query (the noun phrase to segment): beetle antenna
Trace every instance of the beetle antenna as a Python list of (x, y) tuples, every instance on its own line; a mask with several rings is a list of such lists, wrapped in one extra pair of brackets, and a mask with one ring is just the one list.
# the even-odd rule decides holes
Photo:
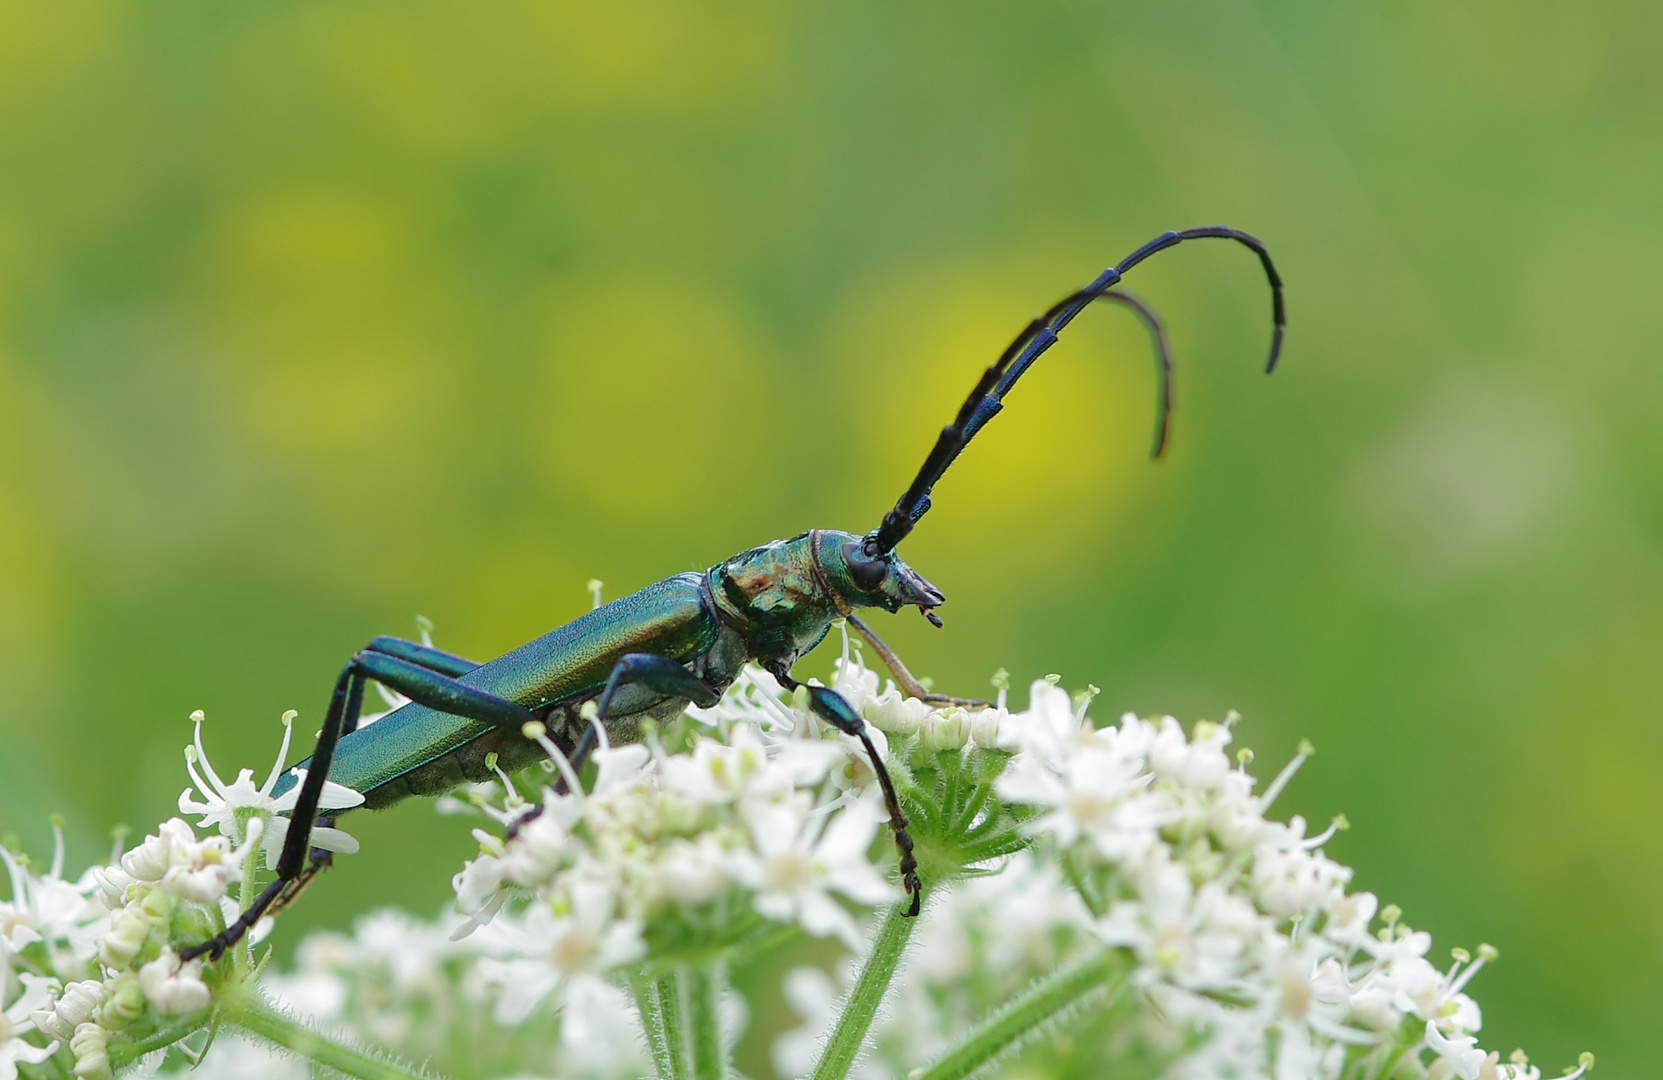
[(1272, 291), (1273, 335), (1265, 371), (1271, 374), (1279, 357), (1286, 319), (1282, 282), (1265, 246), (1252, 235), (1223, 226), (1208, 226), (1164, 233), (1132, 252), (1085, 287), (1064, 298), (1031, 322), (984, 372), (952, 423), (945, 427), (910, 487), (864, 543), (866, 553), (873, 557), (893, 550), (930, 508), (930, 491), (967, 444), (1002, 409), (1004, 396), (1075, 317), (1094, 301), (1110, 296), (1134, 309), (1153, 329), (1161, 372), (1158, 388), (1155, 457), (1164, 447), (1168, 413), (1171, 407), (1169, 362), (1159, 323), (1148, 308), (1124, 294), (1110, 292), (1130, 269), (1158, 252), (1190, 239), (1216, 238), (1233, 240), (1251, 249), (1259, 257)]
[(1152, 460), (1161, 459), (1168, 440), (1171, 414), (1173, 407), (1173, 366), (1163, 324), (1154, 310), (1132, 294), (1121, 290), (1105, 292), (1099, 299), (1117, 302), (1129, 308), (1144, 326), (1150, 337), (1156, 365), (1156, 419), (1150, 454)]

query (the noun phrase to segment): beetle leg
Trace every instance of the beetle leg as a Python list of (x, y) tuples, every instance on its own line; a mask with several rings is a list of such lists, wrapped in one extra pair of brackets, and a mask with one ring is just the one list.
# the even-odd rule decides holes
[[(518, 731), (524, 724), (539, 719), (537, 714), (510, 700), (467, 685), (448, 675), (407, 659), (384, 652), (366, 650), (354, 656), (349, 668), (398, 692), (418, 703), (443, 712)], [(357, 727), (358, 709), (348, 711), (343, 734)]]
[[(597, 728), (605, 725), (616, 690), (627, 683), (640, 683), (660, 693), (690, 700), (701, 707), (708, 708), (720, 701), (720, 695), (691, 672), (672, 659), (657, 654), (633, 653), (622, 656), (614, 666), (598, 698), (595, 721), (584, 726), (568, 759), (574, 773), (580, 771), (597, 743)], [(521, 827), (541, 814), (544, 807), (539, 803), (530, 811), (515, 820), (508, 829), (508, 838), (513, 840)], [(566, 781), (563, 775), (554, 782), (556, 793), (566, 794)]]
[[(382, 635), (372, 639), (363, 652), (384, 654), (404, 660), (430, 671), (453, 677), (459, 677), (480, 666), (477, 662), (422, 644), (391, 636)], [(359, 717), (354, 712), (344, 719), (342, 735), (351, 735), (359, 726)], [(389, 683), (394, 690), (398, 688)]]
[(841, 732), (856, 737), (862, 743), (884, 795), (896, 844), (900, 854), (899, 871), (904, 889), (912, 898), (905, 917), (917, 917), (921, 906), (921, 885), (908, 824), (887, 768), (868, 735), (866, 722), (841, 695), (826, 687), (800, 684), (782, 667), (769, 670), (785, 688), (793, 691), (801, 686), (808, 692), (811, 711)]
[(366, 647), (366, 651), (388, 654), (410, 661), (430, 670), (454, 677), (459, 677), (480, 666), (478, 662), (457, 656), (434, 647), (387, 635), (381, 635), (374, 638)]
[[(365, 679), (374, 679), (424, 705), (456, 715), (518, 730), (538, 716), (516, 703), (461, 683), (433, 666), (468, 663), (457, 657), (396, 639), (378, 638), (371, 647), (354, 655), (340, 672), (310, 765), (290, 815), (290, 823), (277, 868), (277, 877), (233, 923), (213, 938), (180, 952), (183, 960), (207, 953), (216, 959), (228, 948), (240, 940), (270, 907), (290, 901), (313, 876), (307, 873), (310, 835), (318, 817), (318, 806), (336, 744), (341, 736), (356, 729), (361, 710)], [(375, 648), (394, 642), (433, 667)]]
[(991, 707), (994, 703), (980, 699), (961, 698), (930, 692), (915, 678), (896, 654), (857, 616), (850, 614), (845, 616), (850, 626), (873, 647), (893, 676), (897, 685), (906, 695), (923, 701), (930, 705), (955, 706), (977, 709)]
[(720, 695), (679, 663), (662, 655), (647, 653), (631, 653), (623, 656), (616, 662), (597, 701), (598, 720), (605, 723), (614, 694), (625, 683), (639, 683), (665, 695), (686, 698), (703, 708), (713, 707), (720, 699)]
[(359, 669), (359, 657), (355, 656), (343, 669), (338, 677), (306, 777), (299, 790), (277, 868), (277, 878), (266, 887), (240, 916), (215, 937), (180, 951), (181, 960), (189, 960), (206, 953), (216, 960), (230, 947), (238, 942), (269, 908), (301, 878), (306, 865), (311, 830), (318, 816), (318, 806), (335, 747), (343, 726), (343, 718), (350, 714), (355, 721), (362, 704), (364, 675)]

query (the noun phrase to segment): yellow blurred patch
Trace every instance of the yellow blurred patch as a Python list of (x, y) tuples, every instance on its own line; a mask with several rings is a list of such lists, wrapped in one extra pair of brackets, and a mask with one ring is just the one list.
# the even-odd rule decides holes
[[(581, 615), (591, 607), (592, 599), (585, 587), (586, 576), (576, 567), (562, 545), (537, 537), (528, 539), (505, 538), (476, 553), (443, 585), (445, 592), (437, 609), (450, 613), (438, 632), (461, 651), (474, 650), (481, 656), (501, 654)], [(622, 590), (613, 590), (607, 598), (614, 599)]]
[(406, 11), (326, 9), (318, 14), (307, 36), (327, 55), (353, 101), (365, 103), (375, 112), (379, 128), (418, 148), (449, 150), (523, 141), (528, 113), (581, 114), (599, 107), (642, 107), (687, 119), (725, 125), (763, 105), (777, 104), (780, 78), (788, 72), (790, 8), (764, 3), (733, 3), (695, 7), (656, 0), (630, 0), (598, 5), (529, 3), (496, 5), (486, 21), (471, 4), (451, 4), (413, 22)]
[[(1006, 407), (981, 433), (935, 489), (935, 508), (907, 545), (935, 571), (954, 564), (967, 576), (997, 580), (1019, 548), (1033, 569), (1062, 568), (1092, 557), (1109, 543), (1137, 471), (1144, 470), (1155, 397), (1149, 341), (1124, 311), (1104, 307), (1083, 313), (1006, 398)], [(854, 382), (872, 391), (855, 410), (862, 435), (858, 457), (862, 491), (873, 506), (892, 506), (980, 375), (1033, 315), (1068, 290), (1064, 283), (1042, 284), (1030, 277), (951, 274), (890, 283), (878, 299), (855, 305), (845, 317), (846, 333), (838, 347), (839, 362), (857, 371)]]
[(542, 348), (542, 464), (547, 476), (563, 491), (579, 497), (604, 520), (621, 523), (667, 522), (727, 514), (734, 499), (767, 499), (783, 447), (774, 444), (775, 418), (790, 405), (782, 371), (771, 362), (732, 300), (691, 283), (646, 293), (635, 279), (625, 283), (565, 283), (551, 290)]
[(425, 273), (431, 262), (416, 253), (405, 218), (383, 201), (359, 200), (324, 191), (254, 199), (243, 206), (226, 227), (217, 260), (227, 337), (238, 355), (236, 367), (246, 389), (244, 420), (283, 456), (296, 452), (331, 457), (373, 448), (388, 426), (417, 424), (432, 396), (435, 312), (443, 309), (443, 293)]
[(112, 46), (111, 27), (117, 22), (111, 16), (120, 9), (105, 4), (78, 2), (56, 2), (48, 4), (0, 4), (0, 93), (58, 73), (64, 69), (86, 61)]

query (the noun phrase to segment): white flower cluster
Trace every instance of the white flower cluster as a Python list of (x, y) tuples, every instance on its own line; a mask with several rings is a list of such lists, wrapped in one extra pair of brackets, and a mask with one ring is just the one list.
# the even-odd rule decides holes
[(871, 861), (875, 835), (886, 817), (878, 791), (850, 785), (854, 758), (865, 766), (860, 744), (834, 739), (804, 713), (787, 706), (764, 674), (749, 672), (723, 705), (624, 747), (601, 744), (594, 754), (595, 780), (586, 793), (553, 743), (534, 725), (532, 731), (567, 777), (567, 794), (545, 787), (535, 816), (504, 778), (508, 801), (490, 812), (514, 828), (506, 841), (476, 829), (482, 851), (454, 879), (459, 909), (473, 916), (462, 932), (487, 924), (513, 895), (533, 898), (525, 913), (511, 924), (493, 924), (486, 935), (496, 959), (482, 963), (483, 978), (501, 987), (498, 1016), (513, 1024), (546, 997), (588, 993), (618, 968), (692, 948), (722, 947), (759, 920), (797, 924), (814, 936), (836, 936), (851, 948), (859, 947), (858, 924), (833, 893), (864, 905), (896, 900), (900, 892), (884, 879), (889, 864)]
[(47, 872), (39, 876), (31, 872), (26, 859), (0, 847), (0, 859), (7, 869), (11, 899), (0, 903), (0, 1080), (13, 1080), (19, 1064), (38, 1064), (53, 1055), (61, 1043), (56, 1035), (38, 1029), (37, 1019), (48, 1012), (61, 983), (57, 973), (64, 970), (75, 976), (89, 970), (96, 954), (95, 938), (107, 929), (108, 919), (102, 907), (89, 899), (93, 886), (90, 874), (75, 883), (63, 880), (63, 836), (55, 824), (55, 853)]
[[(977, 719), (877, 692), (877, 679), (856, 661), (843, 664), (837, 685), (869, 719), (939, 750), (960, 730), (965, 753), (996, 746), (1010, 755), (993, 789), (1006, 806), (1031, 808), (1023, 829), (1038, 845), (958, 887), (926, 913), (912, 967), (898, 977), (897, 1001), (874, 1033), (879, 1056), (888, 1068), (903, 1073), (928, 1062), (981, 1015), (1069, 954), (1108, 947), (1124, 954), (1138, 1040), (1173, 1080), (1264, 1077), (1268, 1080), (1401, 1076), (1536, 1080), (1541, 1074), (1517, 1051), (1507, 1063), (1477, 1047), (1481, 1013), (1464, 988), (1495, 952), (1481, 945), (1476, 959), (1457, 948), (1451, 967), (1439, 971), (1428, 958), (1431, 936), (1405, 927), (1390, 906), (1377, 927), (1374, 895), (1345, 892), (1352, 871), (1322, 854), (1322, 846), (1345, 821), (1309, 838), (1304, 820), (1268, 821), (1263, 814), (1308, 755), (1307, 746), (1262, 794), (1245, 768), (1251, 753), (1228, 757), (1231, 723), (1198, 723), (1189, 737), (1170, 716), (1151, 723), (1128, 713), (1117, 726), (1097, 728), (1085, 714), (1089, 698), (1072, 699), (1049, 679), (1034, 683), (1024, 713), (990, 709)], [(833, 997), (829, 981), (816, 971), (797, 971), (787, 991), (808, 1023), (774, 1048), (783, 1075), (801, 1075)], [(1122, 1024), (1118, 1056), (1127, 1054)]]
[[(213, 1001), (203, 959), (181, 960), (181, 950), (210, 938), (239, 916), (240, 904), (229, 892), (252, 877), (257, 854), (264, 849), (268, 866), (274, 861), (296, 789), (279, 799), (271, 796), (287, 752), (293, 713), (284, 715), (284, 742), (265, 785), (255, 789), (249, 769), (228, 786), (214, 771), (201, 745), (202, 713), (197, 713), (194, 745), (186, 749), (187, 769), (201, 796), (188, 789), (179, 799), (181, 811), (202, 815), (202, 826), (215, 826), (218, 832), (203, 837), (183, 818), (171, 818), (130, 851), (115, 851), (110, 865), (91, 869), (74, 886), (61, 879), (62, 839), (48, 875), (35, 879), (8, 854), (13, 900), (5, 906), (7, 957), (30, 968), (23, 976), (47, 998), (32, 1007), (29, 1021), (42, 1033), (71, 1048), (78, 1077), (110, 1076), (109, 1042), (117, 1034), (139, 1037), (175, 1020), (203, 1013)], [(314, 829), (312, 842), (346, 852), (355, 849), (350, 837), (331, 829)], [(334, 809), (358, 804), (362, 797), (338, 785), (326, 784), (324, 805)]]
[[(535, 940), (549, 944), (548, 962), (559, 963), (558, 948), (575, 945), (569, 936), (551, 941), (546, 928), (551, 919), (536, 905), (524, 912), (504, 911), (484, 931), (453, 941), (447, 920), (424, 921), (390, 908), (358, 918), (350, 935), (315, 931), (302, 942), (293, 972), (265, 979), (262, 987), (281, 1005), (312, 1022), (372, 1046), (395, 1048), (401, 1057), (423, 1062), (443, 1076), (557, 1076), (602, 1080), (641, 1076), (646, 1068), (641, 1031), (627, 993), (601, 978), (571, 977), (563, 993), (526, 1004), (527, 994), (507, 980), (501, 965), (532, 963), (517, 948)], [(210, 1056), (207, 1077), (283, 1079), (287, 1063), (274, 1060), (257, 1069), (253, 1055), (244, 1053), (233, 1069)], [(512, 1024), (500, 1023), (505, 997), (511, 993)]]
[[(833, 684), (868, 721), (910, 817), (931, 898), (917, 924), (898, 919), (885, 807), (861, 743), (826, 728), (768, 675), (749, 668), (715, 707), (642, 730), (642, 742), (612, 747), (599, 727), (591, 781), (584, 785), (539, 724), (526, 728), (550, 758), (535, 787), (504, 775), (441, 803), (482, 812), (506, 830), (475, 830), (481, 851), (453, 879), (461, 929), (383, 911), (358, 920), (352, 935), (314, 934), (302, 945), (296, 970), (260, 984), (289, 1013), (341, 1034), (337, 1048), (368, 1045), (464, 1078), (543, 1075), (616, 1080), (664, 1066), (673, 993), (687, 1063), (697, 1047), (716, 1076), (742, 1022), (720, 988), (786, 926), (842, 943), (856, 960), (865, 949), (858, 908), (888, 908), (859, 990), (877, 1018), (851, 1075), (873, 1080), (955, 1060), (973, 1071), (1010, 1052), (1034, 1075), (1097, 1075), (1105, 1066), (1177, 1080), (1540, 1080), (1520, 1051), (1506, 1061), (1477, 1045), (1482, 1015), (1466, 988), (1495, 950), (1455, 951), (1447, 969), (1430, 962), (1431, 940), (1369, 894), (1347, 892), (1352, 872), (1322, 851), (1343, 820), (1311, 837), (1302, 818), (1273, 822), (1264, 815), (1310, 753), (1307, 747), (1261, 792), (1232, 743), (1232, 723), (1198, 723), (1187, 735), (1171, 717), (1098, 727), (1087, 717), (1091, 694), (1070, 698), (1051, 678), (1033, 683), (1025, 711), (991, 708), (935, 708), (883, 685), (846, 643)], [(198, 717), (180, 811), (200, 816), (198, 829), (178, 817), (74, 883), (62, 878), (62, 844), (44, 875), (4, 850), (12, 898), (0, 903), (0, 1080), (26, 1072), (102, 1079), (139, 1053), (217, 1025), (274, 1036), (253, 1022), (253, 954), (241, 946), (216, 963), (179, 956), (236, 920), (280, 850), (295, 792), (273, 796), (289, 741), (261, 787), (246, 769), (227, 785), (206, 761)], [(774, 1042), (775, 1067), (786, 1077), (816, 1071), (824, 1038), (843, 1012), (834, 982), (817, 967), (788, 974), (783, 995), (806, 1023)], [(308, 1069), (241, 1036), (222, 1037), (197, 1075), (292, 1080)], [(312, 845), (351, 852), (351, 836), (315, 827)], [(348, 809), (362, 797), (330, 783), (322, 806)], [(697, 1003), (705, 1041), (684, 1041)], [(852, 1057), (861, 1028), (839, 1043)]]
[[(199, 840), (186, 822), (175, 818), (113, 865), (91, 869), (72, 885), (61, 878), (61, 836), (51, 868), (44, 877), (35, 877), (10, 854), (4, 856), (11, 878), (13, 900), (3, 906), (7, 930), (0, 981), (8, 981), (14, 970), (31, 1002), (26, 1023), (13, 1016), (5, 1028), (11, 1040), (0, 1049), (0, 1061), (45, 1060), (61, 1043), (72, 1049), (77, 1076), (96, 1077), (111, 1073), (106, 1048), (111, 1033), (160, 1018), (186, 1015), (206, 1008), (211, 997), (197, 961), (182, 964), (174, 947), (181, 938), (198, 940), (216, 931), (226, 887), (239, 878), (235, 852), (221, 836)], [(23, 1050), (16, 1040), (31, 1027), (55, 1041), (41, 1053)], [(9, 1075), (0, 1063), (0, 1080)]]

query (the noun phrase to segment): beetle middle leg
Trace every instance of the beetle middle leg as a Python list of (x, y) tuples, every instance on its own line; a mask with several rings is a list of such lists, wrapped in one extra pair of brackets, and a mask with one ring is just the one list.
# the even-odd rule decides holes
[[(617, 691), (624, 685), (641, 684), (667, 696), (686, 699), (706, 709), (720, 702), (720, 695), (682, 665), (667, 657), (648, 653), (625, 654), (615, 664), (601, 692), (596, 699), (595, 721), (584, 725), (568, 759), (574, 775), (583, 767), (598, 741), (597, 731), (605, 726)], [(524, 825), (541, 815), (545, 806), (539, 802), (528, 812), (515, 819), (509, 827), (507, 837), (512, 840)], [(554, 789), (557, 794), (567, 793), (567, 781), (563, 775), (555, 780)]]

